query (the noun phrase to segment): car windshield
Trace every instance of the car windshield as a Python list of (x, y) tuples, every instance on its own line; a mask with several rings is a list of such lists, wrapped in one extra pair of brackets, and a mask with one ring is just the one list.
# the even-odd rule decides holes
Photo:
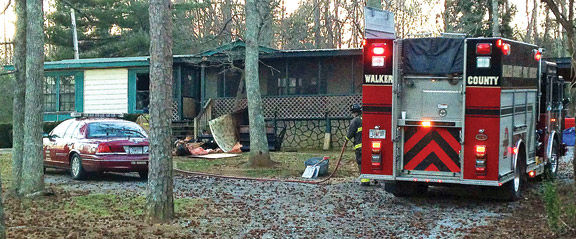
[(96, 138), (119, 137), (127, 137), (146, 138), (147, 136), (146, 132), (142, 128), (136, 124), (131, 122), (97, 122), (95, 123), (90, 123), (88, 126), (88, 138)]

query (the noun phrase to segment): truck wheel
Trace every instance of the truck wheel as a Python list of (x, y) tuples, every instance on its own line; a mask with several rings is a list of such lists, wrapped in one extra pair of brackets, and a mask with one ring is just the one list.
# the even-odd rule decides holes
[(526, 178), (524, 158), (523, 156), (519, 156), (516, 163), (514, 171), (514, 178), (510, 181), (504, 184), (501, 189), (503, 194), (502, 199), (508, 201), (515, 201), (521, 198), (522, 194), (522, 191)]
[(546, 179), (553, 180), (556, 178), (558, 169), (559, 161), (559, 151), (558, 144), (555, 140), (553, 143), (552, 149), (551, 156), (545, 167), (545, 175), (544, 175)]
[(76, 180), (80, 180), (85, 178), (86, 174), (86, 173), (83, 168), (82, 163), (82, 161), (79, 155), (78, 154), (74, 154), (72, 157), (71, 162), (71, 168), (70, 170), (72, 178)]
[(385, 183), (385, 191), (386, 191), (393, 194), (394, 196), (399, 197), (406, 197), (417, 196), (422, 195), (426, 193), (428, 189), (428, 185), (424, 184), (415, 183), (411, 182), (406, 182), (401, 181), (397, 182), (389, 182)]

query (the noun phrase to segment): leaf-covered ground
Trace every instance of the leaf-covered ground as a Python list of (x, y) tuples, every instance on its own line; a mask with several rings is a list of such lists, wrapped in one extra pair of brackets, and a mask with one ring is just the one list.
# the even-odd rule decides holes
[[(190, 171), (195, 171), (213, 173), (234, 176), (261, 177), (288, 178), (296, 178), (301, 176), (305, 167), (304, 163), (308, 158), (317, 157), (329, 156), (329, 171), (331, 172), (336, 165), (340, 151), (310, 151), (308, 152), (271, 152), (271, 159), (277, 163), (275, 167), (267, 169), (257, 168), (250, 168), (245, 166), (247, 159), (247, 154), (243, 154), (239, 157), (220, 159), (202, 159), (187, 157), (175, 157), (174, 162), (175, 168)], [(334, 178), (349, 178), (358, 176), (358, 170), (355, 162), (354, 153), (349, 149), (343, 156), (341, 166)]]
[[(543, 203), (540, 198), (541, 182), (532, 183), (524, 199), (513, 203), (496, 201), (485, 196), (491, 192), (467, 187), (455, 188), (433, 187), (424, 197), (408, 198), (397, 198), (385, 192), (381, 185), (361, 188), (351, 177), (344, 177), (329, 185), (310, 185), (291, 183), (249, 181), (175, 175), (174, 185), (177, 219), (170, 224), (150, 225), (144, 221), (144, 208), (146, 183), (135, 174), (109, 174), (83, 181), (72, 180), (65, 171), (49, 170), (45, 179), (47, 186), (54, 191), (54, 195), (27, 202), (17, 203), (10, 199), (5, 200), (9, 238), (559, 238), (573, 238), (571, 232), (559, 234), (548, 229)], [(9, 159), (6, 154), (0, 156), (3, 176), (9, 174)], [(562, 174), (564, 183), (569, 183), (566, 174)], [(575, 191), (565, 191), (566, 196)], [(565, 172), (568, 165), (562, 165)]]

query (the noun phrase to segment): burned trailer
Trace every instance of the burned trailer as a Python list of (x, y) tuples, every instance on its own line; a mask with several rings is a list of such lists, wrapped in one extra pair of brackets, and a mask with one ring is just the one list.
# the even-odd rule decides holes
[[(431, 184), (451, 185), (460, 184), (499, 187), (504, 198), (514, 200), (520, 198), (522, 187), (528, 178), (546, 174), (556, 174), (558, 158), (564, 153), (560, 130), (563, 103), (561, 79), (556, 76), (553, 64), (542, 61), (541, 52), (537, 46), (500, 38), (419, 38), (394, 41), (393, 66), (389, 116), (370, 118), (370, 107), (389, 95), (380, 90), (371, 90), (370, 85), (364, 85), (364, 102), (365, 106), (363, 140), (362, 177), (386, 181), (385, 189), (397, 196), (406, 196), (424, 193)], [(387, 128), (390, 122), (390, 132), (382, 133), (381, 128)], [(382, 100), (382, 107), (389, 103)], [(374, 162), (381, 158), (379, 165)]]

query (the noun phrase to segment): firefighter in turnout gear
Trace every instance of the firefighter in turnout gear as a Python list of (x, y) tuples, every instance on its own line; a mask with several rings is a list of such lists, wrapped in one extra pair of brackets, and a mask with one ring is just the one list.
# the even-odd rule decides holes
[[(355, 152), (356, 161), (358, 166), (359, 171), (361, 171), (361, 164), (362, 156), (361, 158), (362, 148), (362, 112), (361, 105), (357, 104), (352, 104), (351, 111), (354, 118), (351, 120), (350, 125), (347, 132), (346, 139), (352, 141)], [(369, 185), (370, 181), (369, 179), (361, 179), (361, 185)]]

